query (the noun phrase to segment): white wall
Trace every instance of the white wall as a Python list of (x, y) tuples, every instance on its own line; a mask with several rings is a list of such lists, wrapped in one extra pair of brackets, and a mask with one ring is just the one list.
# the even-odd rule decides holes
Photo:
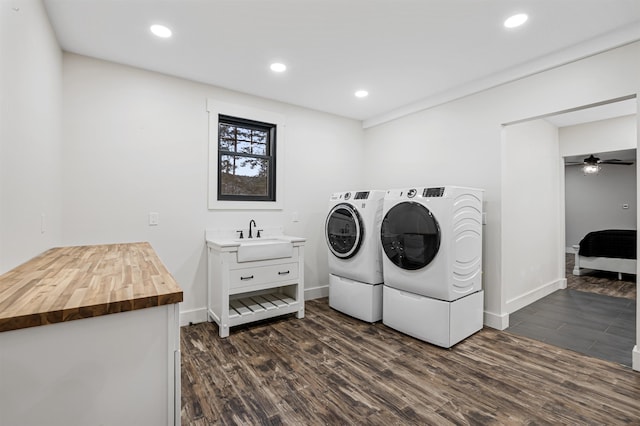
[[(484, 256), (483, 261), (486, 308), (493, 312), (500, 312), (500, 298), (497, 302), (492, 299), (499, 290), (499, 243), (500, 207), (499, 203), (500, 187), (500, 126), (493, 127), (486, 119), (492, 109), (485, 106), (481, 99), (470, 98), (466, 103), (450, 103), (365, 130), (365, 180), (369, 186), (383, 189), (422, 186), (457, 185), (481, 188), (485, 190), (484, 203), (488, 224), (484, 229)], [(495, 139), (496, 143), (484, 143)]]
[[(507, 291), (508, 284), (501, 275), (504, 251), (501, 245), (501, 188), (504, 182), (501, 172), (501, 129), (503, 124), (621, 97), (637, 93), (640, 83), (640, 43), (635, 43), (575, 62), (436, 107), (432, 108), (365, 130), (365, 180), (369, 186), (386, 187), (440, 184), (463, 184), (484, 188), (488, 223), (485, 227), (484, 255), (485, 323), (500, 328), (508, 326)], [(526, 264), (529, 251), (538, 249), (530, 246), (526, 251), (514, 253), (515, 260)], [(557, 223), (548, 223), (549, 228), (556, 229)]]
[[(5, 272), (57, 244), (59, 239), (61, 199), (60, 184), (60, 138), (62, 55), (43, 7), (40, 1), (4, 1), (0, 3), (0, 254), (0, 273)], [(44, 214), (44, 234), (41, 227)]]
[[(569, 248), (573, 245), (578, 244), (588, 232), (609, 229), (636, 229), (637, 203), (636, 180), (636, 166), (602, 165), (602, 170), (596, 175), (584, 175), (580, 167), (566, 167), (565, 176), (566, 247)], [(622, 204), (627, 204), (628, 208), (624, 209)]]
[[(305, 286), (308, 290), (328, 285), (327, 252), (323, 230), (330, 193), (361, 184), (362, 129), (359, 122), (138, 69), (65, 53), (64, 58), (64, 101), (63, 244), (68, 245), (146, 240), (150, 242), (184, 290), (183, 320), (205, 320), (206, 292), (206, 256), (204, 234), (206, 228), (246, 229), (250, 219), (254, 218), (259, 227), (282, 226), (287, 234), (306, 237), (305, 260)], [(207, 211), (208, 129), (207, 98), (269, 111), (284, 115), (286, 123), (284, 209), (280, 211)], [(159, 212), (160, 226), (148, 227), (148, 212)], [(293, 223), (294, 211), (300, 220)]]
[[(544, 120), (534, 120), (523, 123), (505, 126), (503, 138), (502, 191), (502, 279), (507, 312), (511, 313), (560, 288), (567, 287), (564, 277), (563, 240), (564, 234), (559, 232), (564, 222), (564, 217), (561, 213), (562, 180), (560, 175), (562, 166), (559, 154), (558, 129)], [(527, 253), (526, 262), (522, 258), (523, 253)]]
[(637, 144), (636, 115), (615, 118), (586, 123), (578, 125), (563, 127), (559, 129), (560, 151), (561, 156), (587, 155), (606, 152), (631, 149), (635, 149)]

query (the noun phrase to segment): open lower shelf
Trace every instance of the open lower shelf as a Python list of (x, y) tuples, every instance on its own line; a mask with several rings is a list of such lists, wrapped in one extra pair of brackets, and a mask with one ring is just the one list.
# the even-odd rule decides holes
[(276, 311), (295, 306), (298, 306), (296, 300), (283, 294), (272, 293), (270, 294), (256, 295), (234, 299), (229, 301), (229, 319), (234, 319), (245, 316), (250, 316), (267, 311)]

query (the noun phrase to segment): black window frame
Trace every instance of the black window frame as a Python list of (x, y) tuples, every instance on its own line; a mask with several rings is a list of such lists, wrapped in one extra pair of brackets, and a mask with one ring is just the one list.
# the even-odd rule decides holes
[[(218, 153), (217, 160), (218, 164), (217, 189), (217, 201), (257, 201), (276, 202), (276, 160), (277, 138), (277, 124), (264, 122), (221, 114), (218, 114), (218, 128), (217, 147)], [(223, 171), (222, 162), (223, 155), (234, 156), (238, 156), (263, 159), (267, 160), (268, 164), (267, 187), (267, 195), (226, 194), (222, 194), (222, 175)], [(265, 131), (267, 134), (266, 151), (266, 155), (262, 155), (250, 153), (244, 153), (235, 151), (223, 150), (221, 146), (220, 124), (224, 124), (247, 129)]]

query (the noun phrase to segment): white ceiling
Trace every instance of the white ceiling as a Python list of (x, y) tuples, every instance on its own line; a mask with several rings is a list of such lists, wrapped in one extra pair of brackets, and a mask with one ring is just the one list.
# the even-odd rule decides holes
[[(62, 48), (67, 51), (160, 72), (272, 99), (373, 123), (420, 105), (432, 104), (467, 94), (640, 39), (640, 0), (264, 0), (43, 0)], [(527, 12), (530, 18), (523, 27), (508, 30), (501, 23), (515, 12)], [(171, 39), (158, 39), (149, 33), (149, 26), (155, 23), (167, 25), (175, 33)], [(268, 69), (272, 61), (282, 61), (289, 67), (285, 74), (274, 74)], [(354, 98), (354, 91), (365, 88), (371, 94), (365, 99)]]

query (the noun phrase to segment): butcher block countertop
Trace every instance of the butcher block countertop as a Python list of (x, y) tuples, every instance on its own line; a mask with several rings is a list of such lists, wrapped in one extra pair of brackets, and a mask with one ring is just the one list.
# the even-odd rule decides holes
[(183, 301), (183, 292), (148, 242), (135, 243), (53, 248), (0, 276), (0, 332), (105, 315), (115, 313), (177, 303)]

